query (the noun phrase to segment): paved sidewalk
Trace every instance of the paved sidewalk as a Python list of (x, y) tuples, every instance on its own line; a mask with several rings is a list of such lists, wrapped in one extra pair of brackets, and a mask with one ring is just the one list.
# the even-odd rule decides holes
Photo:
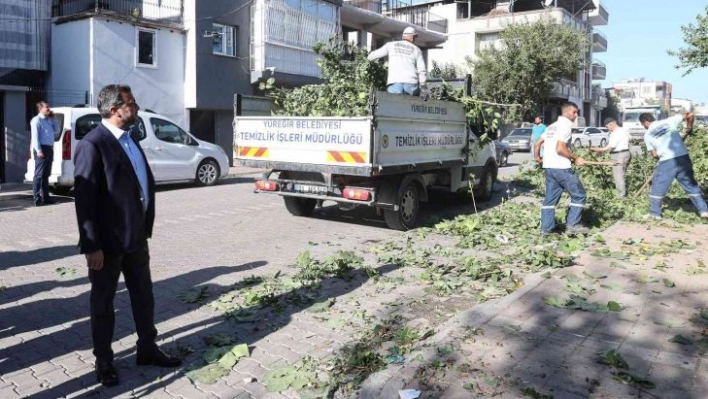
[[(31, 183), (15, 182), (5, 183), (0, 184), (0, 196), (25, 192), (31, 192), (32, 188)], [(230, 167), (229, 172), (226, 178), (230, 178), (246, 176), (255, 175), (265, 172), (265, 169), (255, 168), (251, 168), (237, 165)]]
[[(684, 227), (684, 231), (660, 226), (646, 226), (620, 223), (603, 234), (611, 250), (638, 254), (622, 260), (618, 252), (611, 257), (598, 257), (584, 253), (577, 257), (577, 266), (553, 270), (550, 274), (539, 273), (525, 278), (525, 286), (506, 297), (478, 305), (450, 322), (437, 333), (436, 340), (417, 362), (389, 369), (371, 376), (365, 383), (360, 398), (392, 398), (399, 389), (429, 388), (432, 382), (442, 388), (439, 398), (466, 398), (473, 392), (483, 396), (521, 397), (523, 389), (559, 398), (705, 398), (708, 394), (708, 314), (700, 314), (708, 305), (708, 272), (702, 260), (706, 258), (705, 242), (708, 226)], [(575, 280), (572, 274), (590, 291), (579, 294), (588, 298), (588, 302), (602, 304), (614, 301), (625, 308), (620, 311), (595, 312), (557, 308), (544, 303), (544, 298), (568, 298), (572, 294), (563, 288)], [(420, 365), (447, 363), (458, 365), (444, 377), (430, 382), (421, 377)], [(597, 363), (598, 356), (616, 350), (628, 364), (626, 371)], [(697, 244), (696, 249), (682, 249), (675, 253), (656, 254), (660, 243), (673, 241), (677, 248), (685, 243)], [(651, 381), (655, 388), (618, 382), (622, 371)], [(678, 334), (692, 341), (682, 344), (669, 341)], [(621, 244), (630, 238), (635, 242), (628, 245)], [(439, 349), (447, 347), (453, 350), (442, 353)]]

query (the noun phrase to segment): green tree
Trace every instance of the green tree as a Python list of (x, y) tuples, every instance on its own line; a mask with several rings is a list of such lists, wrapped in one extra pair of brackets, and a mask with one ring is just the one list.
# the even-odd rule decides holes
[(690, 74), (695, 69), (708, 67), (708, 6), (706, 6), (705, 15), (697, 15), (696, 25), (690, 24), (681, 27), (684, 37), (684, 41), (687, 47), (681, 48), (677, 51), (668, 51), (669, 54), (678, 58), (680, 63), (675, 67), (678, 69), (686, 69), (683, 76)]
[(560, 24), (549, 18), (543, 18), (533, 23), (511, 24), (501, 32), (501, 44), (479, 52), (476, 60), (467, 59), (473, 71), (473, 86), (480, 97), (501, 103), (513, 103), (521, 105), (521, 115), (531, 112), (535, 112), (547, 103), (550, 97), (553, 83), (565, 77), (574, 77), (579, 69), (583, 67), (589, 44), (586, 33), (574, 29), (569, 26)]
[(456, 65), (452, 63), (439, 63), (433, 60), (429, 76), (434, 78), (451, 79), (462, 77), (464, 73), (461, 68)]
[(614, 94), (608, 93), (607, 98), (607, 107), (603, 109), (601, 113), (602, 119), (600, 123), (604, 123), (604, 119), (609, 117), (613, 118), (621, 123), (621, 118), (620, 120), (621, 112), (621, 102), (620, 97)]

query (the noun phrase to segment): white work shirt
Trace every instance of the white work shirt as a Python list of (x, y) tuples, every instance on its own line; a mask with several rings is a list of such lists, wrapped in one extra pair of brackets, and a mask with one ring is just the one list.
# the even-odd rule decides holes
[(617, 152), (622, 151), (629, 150), (630, 140), (630, 135), (625, 129), (621, 127), (617, 127), (614, 131), (610, 132), (610, 136), (608, 146), (611, 150), (611, 152)]
[(406, 40), (387, 42), (384, 46), (370, 53), (367, 58), (372, 60), (388, 56), (388, 73), (387, 84), (400, 83), (418, 84), (423, 85), (426, 83), (426, 67), (422, 52), (416, 45)]
[(557, 142), (564, 142), (569, 146), (572, 134), (573, 122), (561, 115), (556, 122), (550, 125), (542, 135), (544, 142), (543, 146), (544, 150), (543, 165), (543, 169), (571, 169), (571, 160), (558, 154), (557, 147)]

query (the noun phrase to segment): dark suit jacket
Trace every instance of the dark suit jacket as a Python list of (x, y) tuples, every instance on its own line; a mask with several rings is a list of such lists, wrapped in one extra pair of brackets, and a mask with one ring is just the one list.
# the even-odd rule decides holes
[(155, 212), (155, 183), (144, 153), (139, 144), (135, 143), (145, 161), (148, 173), (149, 189), (149, 205), (146, 213), (143, 209), (140, 185), (129, 158), (115, 136), (101, 123), (76, 144), (74, 158), (74, 175), (75, 205), (80, 237), (80, 253), (90, 253), (100, 249), (106, 254), (129, 253), (146, 248), (147, 240), (152, 234)]

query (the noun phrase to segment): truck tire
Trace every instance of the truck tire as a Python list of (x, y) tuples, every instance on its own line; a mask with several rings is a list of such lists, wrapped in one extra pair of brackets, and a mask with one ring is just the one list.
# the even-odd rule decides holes
[(497, 170), (496, 166), (492, 163), (488, 162), (480, 178), (480, 182), (478, 190), (477, 199), (482, 202), (485, 202), (491, 200), (493, 193), (493, 189), (494, 183), (496, 179), (497, 174)]
[(284, 197), (284, 201), (286, 209), (294, 216), (310, 216), (313, 212), (317, 203), (315, 199), (308, 198), (294, 197)]
[(400, 188), (396, 198), (396, 202), (399, 206), (398, 210), (384, 210), (384, 217), (387, 225), (390, 229), (404, 231), (415, 227), (420, 207), (420, 191), (416, 181), (408, 181), (405, 185)]

